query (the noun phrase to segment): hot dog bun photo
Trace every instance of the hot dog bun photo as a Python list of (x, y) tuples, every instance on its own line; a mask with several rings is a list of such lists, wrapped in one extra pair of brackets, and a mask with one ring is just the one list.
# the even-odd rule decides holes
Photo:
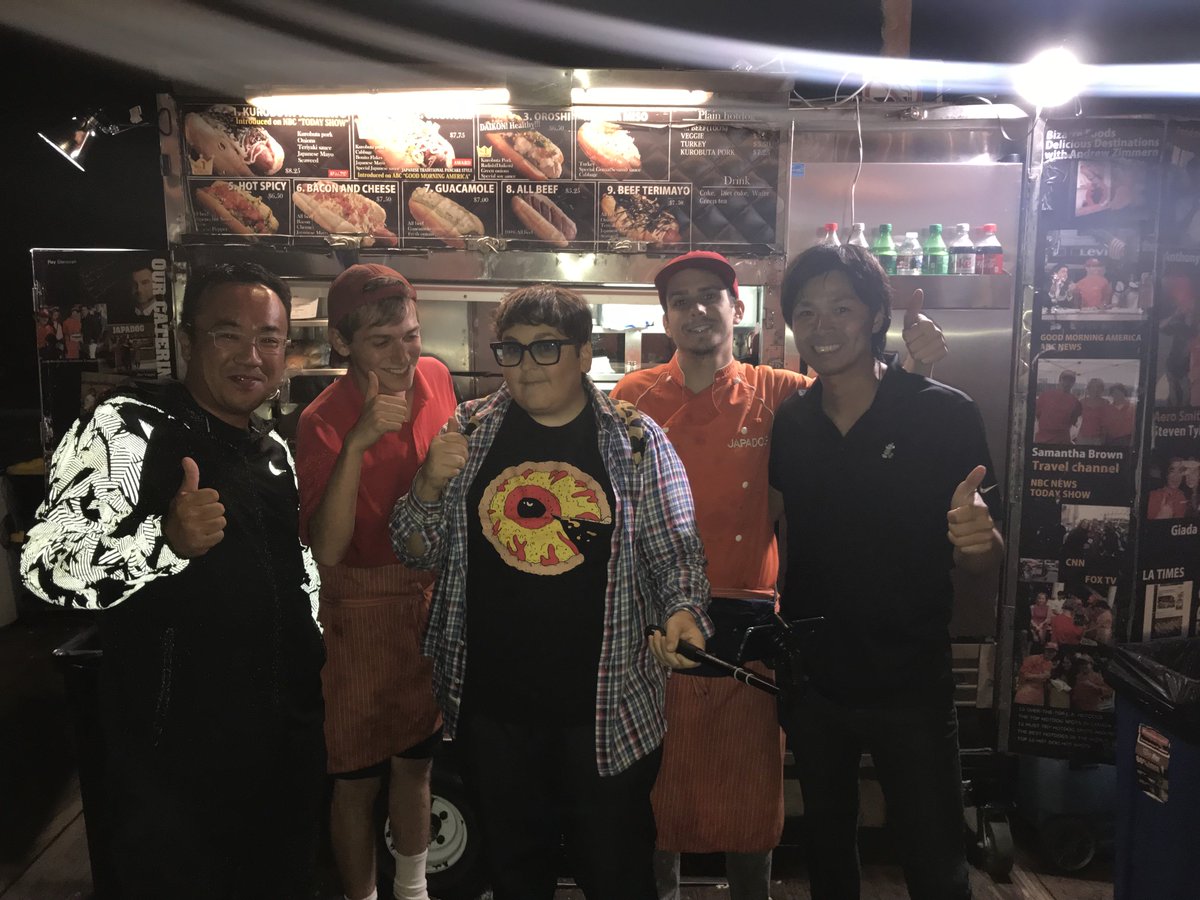
[(440, 125), (415, 115), (394, 116), (373, 115), (357, 117), (356, 122), (357, 137), (369, 144), (376, 154), (390, 169), (397, 170), (416, 168), (451, 168), (455, 154), (453, 146), (440, 132)]
[(407, 205), (413, 218), (446, 244), (457, 249), (464, 249), (466, 245), (464, 238), (469, 235), (481, 235), (485, 233), (482, 221), (467, 209), (449, 198), (428, 188), (420, 187), (412, 191)]
[(577, 225), (548, 197), (539, 193), (523, 194), (519, 193), (512, 196), (510, 204), (514, 213), (524, 226), (534, 233), (539, 240), (548, 242), (554, 246), (565, 248), (577, 236)]
[(215, 216), (229, 232), (240, 234), (275, 234), (280, 224), (271, 209), (263, 200), (244, 188), (219, 179), (206, 187), (199, 188), (194, 192), (198, 204)]
[(546, 180), (562, 177), (564, 158), (562, 150), (552, 141), (539, 131), (515, 129), (510, 131), (492, 131), (483, 135), (500, 155), (511, 162), (516, 172), (523, 177), (535, 180)]
[(628, 239), (653, 243), (679, 243), (682, 239), (678, 221), (674, 215), (653, 199), (642, 194), (628, 194), (618, 198), (612, 195), (605, 195), (600, 199), (601, 210), (615, 229)]
[(232, 107), (219, 105), (204, 111), (188, 113), (184, 120), (184, 136), (195, 157), (212, 160), (214, 174), (238, 176), (273, 176), (283, 167), (285, 156), (282, 146), (261, 126), (239, 125)]
[(632, 135), (618, 124), (604, 121), (585, 122), (578, 130), (578, 144), (587, 156), (600, 168), (613, 171), (633, 171), (641, 169), (641, 155)]
[(344, 187), (337, 182), (315, 182), (313, 186), (327, 185), (325, 190), (294, 191), (293, 200), (298, 210), (311, 218), (319, 227), (332, 234), (347, 234), (363, 236), (363, 246), (372, 246), (377, 242), (389, 246), (395, 246), (398, 242), (396, 235), (385, 228), (386, 212), (380, 204), (359, 193), (333, 189)]

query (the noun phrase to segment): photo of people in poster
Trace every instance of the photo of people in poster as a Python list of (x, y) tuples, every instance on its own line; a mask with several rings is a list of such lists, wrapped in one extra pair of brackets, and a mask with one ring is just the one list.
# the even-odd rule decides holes
[(1132, 443), (1137, 414), (1141, 359), (1074, 359), (1043, 357), (1038, 360), (1033, 443), (1080, 446), (1114, 446), (1129, 447)]
[(168, 298), (167, 255), (162, 252), (113, 250), (33, 250), (34, 297), (33, 302), (34, 338), (39, 359), (46, 451), (51, 452), (67, 425), (114, 387), (132, 378), (168, 377), (172, 371), (172, 347)]
[(1014, 623), (1011, 747), (1017, 751), (1057, 757), (1085, 755), (1100, 759), (1110, 753), (1114, 727), (1112, 692), (1103, 679), (1108, 649), (1126, 638), (1141, 614), (1134, 540), (1142, 507), (1137, 491), (1148, 415), (1155, 405), (1156, 375), (1151, 368), (1152, 332), (1160, 314), (1155, 279), (1164, 147), (1163, 128), (1158, 123), (1094, 120), (1048, 123), (1036, 203), (1037, 231), (1033, 270), (1035, 294), (1030, 329), (1027, 423), (1018, 550), (1020, 560)]

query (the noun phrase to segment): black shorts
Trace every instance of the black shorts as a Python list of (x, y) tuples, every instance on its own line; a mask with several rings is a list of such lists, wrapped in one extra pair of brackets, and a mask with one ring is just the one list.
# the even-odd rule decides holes
[[(418, 760), (431, 759), (436, 753), (442, 741), (443, 730), (439, 728), (435, 733), (415, 745), (395, 754), (393, 758)], [(375, 764), (359, 769), (341, 773), (333, 773), (332, 778), (345, 780), (355, 780), (385, 776), (390, 770), (390, 757)]]

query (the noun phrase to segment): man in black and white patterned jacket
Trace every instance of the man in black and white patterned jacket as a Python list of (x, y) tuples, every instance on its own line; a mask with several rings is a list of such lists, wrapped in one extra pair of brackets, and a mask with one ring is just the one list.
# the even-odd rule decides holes
[(101, 687), (112, 848), (121, 898), (309, 897), (324, 770), (320, 670), (325, 655), (315, 613), (319, 582), (310, 552), (299, 542), (297, 492), (291, 457), (284, 442), (252, 415), (275, 392), (284, 374), (291, 292), (281, 280), (255, 264), (235, 264), (199, 270), (188, 280), (180, 321), (179, 344), (188, 369), (183, 381), (144, 387), (110, 397), (72, 427), (53, 457), (48, 493), (22, 554), (22, 575), (31, 591), (53, 604), (96, 610), (104, 648)]

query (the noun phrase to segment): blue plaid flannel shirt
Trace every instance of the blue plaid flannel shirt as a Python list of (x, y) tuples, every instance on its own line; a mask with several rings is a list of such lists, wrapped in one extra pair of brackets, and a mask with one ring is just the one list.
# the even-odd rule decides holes
[[(659, 746), (666, 730), (663, 710), (666, 673), (650, 653), (644, 633), (649, 624), (659, 624), (682, 609), (695, 615), (706, 638), (713, 633), (706, 612), (709, 596), (705, 556), (695, 523), (693, 503), (684, 468), (659, 426), (643, 416), (646, 444), (641, 463), (634, 465), (627, 428), (611, 400), (584, 377), (598, 425), (599, 449), (613, 487), (615, 518), (597, 688), (595, 745), (598, 770), (602, 776), (618, 774)], [(399, 499), (390, 518), (391, 540), (398, 557), (412, 567), (440, 571), (421, 648), (434, 662), (434, 688), (443, 712), (447, 735), (456, 736), (466, 661), (466, 607), (468, 515), (465, 499), (513, 400), (505, 385), (491, 396), (461, 404), (454, 413), (461, 429), (472, 419), (476, 424), (464, 470), (448, 484), (438, 504), (423, 504), (411, 493)], [(426, 551), (417, 557), (406, 551), (409, 538), (415, 533), (423, 535)]]

